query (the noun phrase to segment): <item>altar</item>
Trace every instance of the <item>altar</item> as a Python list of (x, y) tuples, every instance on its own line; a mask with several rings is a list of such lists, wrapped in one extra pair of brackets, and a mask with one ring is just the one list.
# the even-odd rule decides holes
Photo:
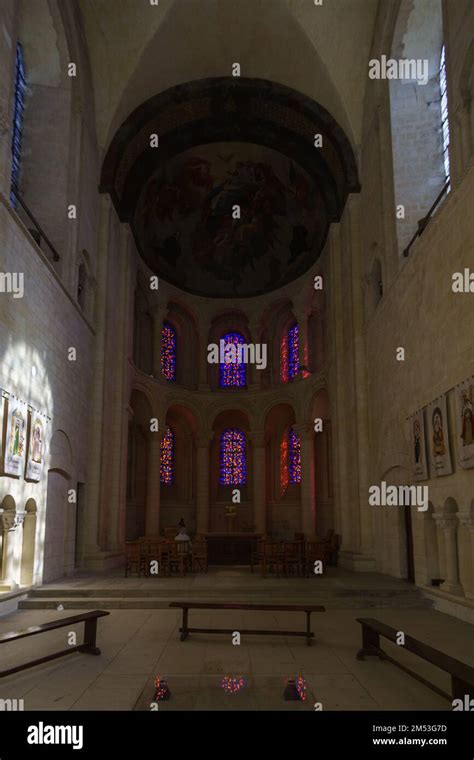
[(211, 565), (250, 565), (252, 551), (257, 541), (262, 538), (262, 534), (252, 533), (205, 533), (208, 547), (208, 563)]

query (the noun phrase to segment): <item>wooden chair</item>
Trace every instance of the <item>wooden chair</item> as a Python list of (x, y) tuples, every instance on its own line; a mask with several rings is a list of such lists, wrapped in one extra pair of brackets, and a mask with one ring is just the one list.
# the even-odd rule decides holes
[(167, 542), (168, 558), (168, 562), (170, 574), (175, 572), (182, 576), (186, 575), (186, 571), (188, 564), (188, 560), (191, 555), (187, 541), (173, 541)]
[(152, 562), (158, 562), (158, 575), (165, 575), (165, 569), (163, 560), (164, 558), (162, 550), (163, 548), (163, 543), (157, 539), (149, 540), (149, 539), (143, 542), (144, 564), (144, 569), (146, 577), (152, 575), (156, 576), (150, 572), (150, 567)]
[(306, 542), (305, 551), (305, 559), (304, 564), (306, 572), (306, 578), (314, 574), (314, 565), (316, 561), (323, 561), (323, 570), (325, 565), (325, 554), (324, 543), (318, 540), (319, 541), (310, 541)]
[(127, 577), (135, 571), (140, 578), (142, 571), (145, 575), (145, 557), (142, 542), (138, 541), (125, 542), (125, 577)]
[(337, 565), (338, 555), (339, 549), (341, 542), (341, 537), (337, 534), (333, 533), (333, 534), (327, 547), (327, 563), (331, 565)]
[(263, 577), (266, 577), (267, 569), (271, 572), (274, 571), (278, 578), (280, 575), (280, 571), (282, 571), (284, 566), (284, 545), (282, 542), (274, 541), (264, 541), (263, 546), (262, 573)]
[(252, 545), (251, 554), (251, 563), (250, 567), (251, 569), (251, 573), (253, 573), (255, 567), (261, 566), (263, 561), (264, 551), (264, 539), (260, 539), (254, 541)]
[(303, 544), (299, 541), (292, 542), (284, 542), (284, 554), (283, 567), (285, 575), (303, 575)]
[(191, 557), (191, 569), (194, 573), (198, 568), (207, 573), (208, 571), (208, 558), (207, 543), (206, 539), (197, 539), (192, 542)]

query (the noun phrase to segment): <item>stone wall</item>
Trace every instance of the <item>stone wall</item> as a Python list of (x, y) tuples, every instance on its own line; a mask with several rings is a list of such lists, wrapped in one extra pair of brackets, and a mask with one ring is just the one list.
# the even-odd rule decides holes
[[(26, 483), (23, 478), (0, 476), (0, 502), (10, 495), (14, 499), (17, 511), (24, 511), (28, 499), (34, 499), (37, 511), (36, 532), (36, 552), (34, 562), (34, 581), (40, 581), (43, 570), (43, 552), (50, 556), (59, 575), (65, 566), (71, 570), (74, 547), (69, 539), (67, 554), (58, 563), (57, 554), (63, 553), (67, 535), (54, 547), (49, 545), (57, 537), (54, 520), (45, 536), (48, 470), (51, 465), (67, 480), (68, 488), (75, 489), (78, 481), (85, 482), (89, 416), (89, 390), (92, 374), (91, 358), (94, 339), (93, 330), (59, 281), (55, 272), (31, 239), (5, 198), (0, 196), (0, 271), (24, 274), (24, 298), (14, 298), (12, 293), (0, 292), (0, 383), (3, 390), (16, 395), (50, 417), (48, 439), (60, 430), (68, 444), (63, 452), (53, 461), (47, 460), (40, 483)], [(71, 525), (75, 525), (75, 504), (66, 502), (63, 488), (60, 504), (54, 502), (59, 490), (53, 486), (48, 510), (63, 519)], [(68, 349), (76, 348), (77, 361), (68, 361)], [(13, 580), (18, 583), (20, 568), (18, 563)], [(45, 567), (46, 578), (51, 572)], [(21, 545), (21, 535), (15, 538)]]

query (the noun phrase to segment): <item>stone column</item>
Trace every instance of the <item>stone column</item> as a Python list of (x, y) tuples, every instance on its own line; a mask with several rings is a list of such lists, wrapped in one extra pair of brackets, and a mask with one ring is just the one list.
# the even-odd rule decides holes
[(21, 560), (21, 577), (20, 581), (21, 585), (32, 585), (34, 578), (34, 561), (36, 541), (37, 511), (35, 507), (35, 511), (26, 511), (23, 527), (23, 534)]
[(459, 581), (458, 557), (457, 544), (457, 519), (453, 516), (436, 517), (437, 523), (443, 532), (445, 545), (446, 573), (447, 577), (440, 588), (448, 593), (458, 595), (463, 595), (463, 591)]
[(302, 472), (301, 487), (301, 529), (304, 533), (306, 539), (310, 539), (315, 535), (316, 523), (315, 477), (314, 468), (314, 430), (312, 424), (301, 424), (293, 427), (301, 438), (301, 468)]
[(470, 580), (467, 589), (464, 589), (465, 597), (471, 600), (474, 600), (474, 517), (469, 515), (460, 515), (459, 517), (461, 524), (467, 528), (469, 535), (468, 547), (469, 547), (467, 564), (468, 564), (467, 570), (469, 571), (469, 576)]
[(201, 435), (196, 438), (196, 530), (198, 534), (203, 534), (208, 532), (209, 528), (209, 485), (210, 463), (210, 445), (213, 438), (213, 433), (210, 433)]
[(16, 512), (13, 510), (7, 510), (2, 513), (1, 517), (3, 532), (2, 563), (2, 577), (0, 583), (0, 591), (12, 590), (19, 587), (18, 581), (20, 578), (20, 570), (21, 548), (18, 547), (18, 536), (15, 529), (23, 524), (26, 512)]
[(209, 365), (207, 360), (208, 356), (208, 352), (207, 348), (208, 344), (209, 328), (209, 323), (205, 320), (199, 322), (199, 332), (198, 339), (199, 343), (198, 348), (199, 353), (198, 364), (198, 388), (202, 391), (208, 391), (210, 387), (208, 377)]
[(164, 381), (164, 380), (161, 370), (161, 358), (162, 336), (162, 331), (163, 323), (166, 318), (167, 312), (167, 307), (162, 304), (158, 304), (158, 305), (151, 307), (150, 311), (152, 316), (153, 324), (153, 375), (157, 381)]
[(160, 528), (160, 496), (161, 492), (160, 469), (161, 441), (166, 429), (160, 427), (159, 431), (149, 433), (148, 444), (147, 473), (147, 486), (145, 510), (145, 532), (146, 536), (155, 536), (159, 534)]
[(101, 520), (101, 531), (104, 535), (104, 543), (112, 553), (123, 551), (123, 544), (125, 537), (126, 507), (126, 492), (128, 429), (129, 417), (127, 409), (130, 398), (128, 353), (130, 341), (129, 333), (133, 318), (133, 275), (131, 269), (131, 231), (122, 225), (119, 231), (120, 244), (117, 259), (117, 269), (118, 301), (122, 307), (122, 319), (117, 322), (115, 333), (115, 349), (112, 357), (108, 359), (109, 366), (113, 363), (113, 372), (109, 380), (108, 389), (112, 398), (108, 408), (109, 434), (115, 445), (106, 449), (106, 459), (102, 472), (106, 480), (102, 484), (102, 492), (103, 516)]
[(84, 503), (84, 529), (81, 548), (81, 557), (87, 567), (94, 567), (99, 554), (99, 519), (101, 486), (102, 440), (104, 411), (105, 375), (106, 337), (106, 313), (108, 268), (111, 263), (110, 241), (113, 225), (116, 221), (111, 210), (111, 202), (109, 196), (101, 195), (100, 200), (100, 209), (97, 275), (98, 288), (97, 301), (96, 336), (94, 354), (94, 376), (91, 401), (89, 448), (87, 454), (87, 472), (86, 495)]
[(266, 504), (265, 491), (266, 481), (265, 458), (265, 437), (263, 431), (256, 431), (249, 433), (248, 437), (252, 442), (253, 480), (253, 520), (256, 532), (266, 534)]

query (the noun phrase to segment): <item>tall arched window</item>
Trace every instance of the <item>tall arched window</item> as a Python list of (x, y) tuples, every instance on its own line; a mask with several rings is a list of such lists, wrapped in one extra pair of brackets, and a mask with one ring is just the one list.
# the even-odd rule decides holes
[(289, 482), (296, 484), (301, 483), (302, 476), (301, 469), (301, 440), (299, 435), (291, 428), (288, 435), (288, 464)]
[(280, 491), (283, 496), (289, 484), (297, 484), (301, 483), (302, 476), (301, 471), (301, 441), (300, 437), (293, 428), (284, 431), (280, 444)]
[(282, 382), (287, 382), (291, 379), (297, 376), (300, 370), (299, 353), (299, 325), (295, 322), (283, 336), (280, 347), (280, 355), (281, 377)]
[(236, 332), (231, 332), (223, 336), (221, 340), (224, 346), (224, 362), (220, 364), (220, 387), (246, 387), (246, 369), (242, 354), (242, 350), (239, 347), (245, 343), (244, 337), (240, 334)]
[(162, 329), (161, 362), (161, 367), (162, 373), (168, 382), (176, 381), (176, 332), (172, 325), (164, 321)]
[(233, 428), (224, 430), (220, 437), (220, 484), (237, 486), (246, 484), (246, 454), (245, 435), (242, 431)]
[(21, 44), (17, 42), (16, 53), (15, 82), (14, 89), (14, 105), (13, 120), (12, 143), (12, 158), (11, 189), (10, 198), (13, 208), (17, 208), (17, 194), (19, 189), (19, 185), (21, 164), (21, 151), (23, 124), (25, 90), (26, 86), (25, 79), (25, 73), (23, 53)]
[(443, 45), (440, 60), (439, 76), (440, 96), (441, 118), (441, 124), (443, 148), (443, 158), (446, 180), (449, 180), (450, 176), (449, 146), (450, 142), (449, 123), (448, 107), (447, 88), (446, 62), (445, 53), (445, 45)]
[(288, 435), (286, 430), (282, 437), (280, 445), (280, 495), (283, 496), (287, 490), (289, 482), (288, 463)]
[(170, 427), (167, 427), (165, 434), (161, 442), (160, 463), (160, 480), (163, 485), (172, 485), (174, 482), (175, 460), (175, 439), (174, 434)]

